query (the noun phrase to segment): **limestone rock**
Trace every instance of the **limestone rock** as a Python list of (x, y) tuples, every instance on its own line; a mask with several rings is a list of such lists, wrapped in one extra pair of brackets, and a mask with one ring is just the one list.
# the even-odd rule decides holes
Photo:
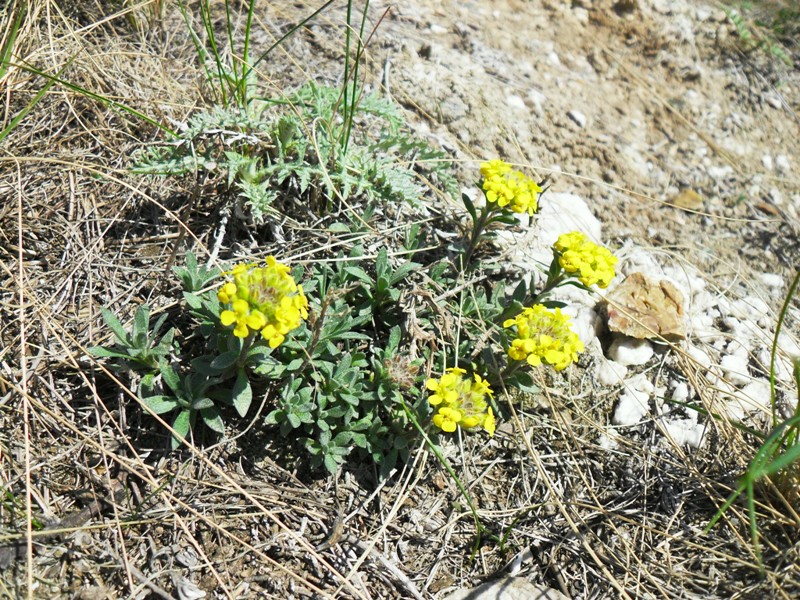
[(447, 596), (443, 600), (569, 600), (567, 596), (556, 590), (547, 587), (535, 585), (520, 577), (508, 577), (495, 581), (489, 582), (472, 589), (460, 589)]
[(674, 341), (686, 338), (686, 323), (683, 294), (669, 281), (652, 279), (639, 271), (630, 275), (606, 296), (609, 330), (639, 339), (665, 339)]

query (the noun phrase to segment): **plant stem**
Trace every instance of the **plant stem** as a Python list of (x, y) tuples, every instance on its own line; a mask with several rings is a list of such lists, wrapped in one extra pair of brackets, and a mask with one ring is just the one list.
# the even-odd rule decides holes
[(460, 269), (463, 274), (470, 268), (472, 257), (480, 242), (483, 234), (486, 228), (490, 222), (495, 210), (487, 205), (480, 208), (480, 215), (477, 221), (473, 222), (472, 230), (469, 242), (467, 248), (462, 255)]

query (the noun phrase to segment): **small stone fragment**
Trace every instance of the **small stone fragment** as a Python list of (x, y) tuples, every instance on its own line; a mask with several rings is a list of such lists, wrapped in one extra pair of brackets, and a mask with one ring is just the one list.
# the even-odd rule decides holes
[(654, 354), (653, 346), (646, 340), (620, 336), (613, 341), (608, 353), (610, 359), (615, 363), (624, 367), (640, 365), (646, 364)]
[(486, 583), (475, 588), (458, 590), (447, 596), (443, 600), (529, 600), (533, 599), (540, 600), (568, 600), (567, 596), (554, 589), (533, 584), (520, 577), (507, 577), (502, 579)]
[(683, 294), (668, 280), (655, 280), (638, 271), (630, 275), (606, 296), (609, 330), (639, 339), (663, 339), (674, 341), (686, 338), (686, 323)]
[(684, 190), (683, 190), (673, 197), (671, 204), (679, 208), (690, 210), (697, 210), (701, 208), (703, 204), (703, 198), (697, 192), (689, 188)]
[(567, 115), (578, 127), (583, 128), (587, 123), (587, 117), (581, 112), (577, 110), (570, 110)]
[(597, 375), (596, 375), (598, 383), (603, 386), (612, 386), (622, 384), (627, 374), (628, 370), (626, 366), (619, 364), (612, 360), (606, 360), (599, 363), (597, 367)]

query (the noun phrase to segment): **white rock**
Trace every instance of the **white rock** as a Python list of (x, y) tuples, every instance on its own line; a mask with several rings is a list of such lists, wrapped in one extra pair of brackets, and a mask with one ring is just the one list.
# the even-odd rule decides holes
[(800, 357), (800, 346), (795, 338), (792, 337), (783, 330), (778, 336), (778, 346), (781, 352), (791, 357)]
[(566, 114), (572, 121), (582, 128), (587, 124), (587, 118), (585, 114), (580, 111), (576, 110), (571, 110)]
[(557, 66), (561, 64), (560, 61), (558, 54), (554, 52), (550, 52), (547, 56), (547, 61), (550, 65)]
[(728, 343), (725, 350), (726, 353), (737, 357), (747, 359), (749, 355), (749, 345), (745, 345), (744, 342), (749, 341), (744, 339), (735, 338)]
[(696, 362), (701, 368), (708, 369), (712, 365), (712, 360), (708, 353), (704, 350), (698, 347), (691, 345), (687, 347), (686, 352), (690, 358)]
[(636, 339), (625, 336), (616, 336), (608, 351), (608, 355), (610, 359), (623, 366), (640, 365), (647, 363), (654, 353), (653, 347), (649, 341)]
[(585, 25), (589, 23), (590, 14), (588, 10), (583, 8), (577, 7), (573, 9), (573, 13), (575, 17), (578, 22)]
[(701, 446), (704, 437), (705, 427), (697, 423), (696, 419), (689, 418), (687, 419), (678, 419), (674, 420), (666, 419), (662, 422), (663, 427), (676, 444), (680, 446), (689, 446), (697, 448)]
[(708, 167), (706, 172), (712, 179), (717, 180), (722, 180), (726, 178), (734, 173), (732, 167), (726, 165), (722, 167), (712, 166)]
[(784, 280), (780, 275), (769, 273), (760, 273), (759, 277), (763, 284), (771, 288), (776, 288), (779, 290), (783, 288), (784, 284)]
[(779, 173), (783, 174), (787, 174), (791, 171), (791, 167), (789, 159), (787, 155), (781, 154), (776, 156), (775, 161), (775, 165)]
[(526, 110), (527, 108), (523, 98), (519, 95), (511, 94), (506, 97), (506, 101), (509, 107), (520, 110)]
[(537, 271), (541, 266), (547, 267), (552, 259), (552, 246), (561, 234), (573, 231), (581, 231), (596, 243), (602, 243), (600, 222), (592, 213), (584, 200), (576, 194), (549, 192), (542, 199), (540, 210), (535, 219), (535, 226), (526, 228), (519, 232), (505, 229), (498, 232), (498, 239), (510, 253), (509, 260), (519, 267), (529, 271)]
[(766, 155), (763, 155), (761, 160), (764, 168), (769, 171), (772, 171), (774, 167), (772, 156), (768, 154), (764, 154)]
[(569, 600), (564, 594), (551, 588), (532, 584), (522, 577), (506, 577), (499, 580), (489, 582), (472, 589), (460, 589), (444, 597), (444, 600), (530, 600), (534, 599), (541, 600)]
[(448, 28), (435, 24), (431, 24), (429, 28), (429, 31), (434, 34), (439, 35), (444, 34), (448, 32)]
[(777, 206), (781, 206), (784, 202), (784, 198), (779, 189), (775, 188), (771, 188), (768, 193), (771, 201)]
[(686, 402), (689, 397), (689, 388), (686, 382), (675, 382), (672, 394), (672, 400), (678, 402)]
[(700, 7), (695, 9), (695, 18), (700, 22), (708, 20), (711, 18), (712, 13), (710, 9), (706, 7)]
[(528, 99), (535, 104), (541, 104), (545, 102), (547, 98), (542, 92), (534, 88), (533, 88), (528, 91)]
[[(781, 347), (775, 362), (775, 377), (777, 381), (790, 385), (793, 381), (793, 365), (791, 361), (787, 359), (784, 353), (785, 352)], [(763, 368), (762, 373), (768, 378), (771, 366), (772, 355), (771, 348), (761, 348), (756, 353), (756, 359)]]
[(649, 411), (649, 403), (650, 395), (653, 391), (654, 387), (644, 375), (639, 374), (627, 381), (625, 390), (620, 398), (614, 414), (611, 421), (616, 425), (627, 426), (638, 424)]
[(732, 314), (737, 318), (751, 322), (758, 321), (765, 317), (770, 317), (770, 307), (765, 301), (758, 297), (754, 296), (747, 296), (739, 300), (736, 300), (731, 303)]
[(598, 438), (597, 443), (600, 448), (604, 450), (613, 450), (617, 448), (619, 444), (618, 440), (618, 436), (612, 436), (607, 433), (601, 433)]
[(752, 379), (748, 374), (748, 365), (749, 361), (747, 356), (733, 355), (724, 355), (720, 361), (720, 365), (725, 373), (727, 380), (734, 385), (747, 385)]
[(769, 410), (770, 402), (770, 385), (768, 380), (764, 379), (757, 379), (746, 385), (743, 389), (735, 391), (728, 395), (728, 402), (727, 411), (729, 416), (734, 419), (739, 421), (743, 420), (746, 415), (753, 412), (765, 412)]
[(597, 362), (597, 380), (600, 385), (607, 386), (615, 386), (621, 384), (627, 375), (628, 371), (627, 367), (611, 360), (601, 360)]

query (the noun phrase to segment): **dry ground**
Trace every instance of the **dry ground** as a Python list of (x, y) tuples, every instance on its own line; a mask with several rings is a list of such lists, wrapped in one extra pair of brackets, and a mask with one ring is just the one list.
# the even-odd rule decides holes
[[(465, 435), (443, 445), (490, 531), (508, 535), (504, 547), (486, 540), (476, 546), (475, 527), (452, 480), (423, 446), (387, 481), (378, 481), (370, 465), (348, 465), (335, 478), (311, 471), (258, 416), (233, 426), (230, 439), (172, 453), (158, 425), (142, 414), (125, 381), (112, 380), (85, 352), (106, 337), (98, 308), (111, 307), (124, 321), (143, 302), (171, 311), (181, 295), (169, 268), (189, 250), (208, 257), (219, 233), (218, 197), (210, 186), (193, 202), (194, 181), (135, 176), (128, 172), (132, 153), (160, 135), (151, 125), (75, 91), (55, 84), (0, 146), (0, 316), (0, 546), (0, 595), (21, 598), (32, 582), (34, 597), (112, 598), (205, 597), (444, 597), (445, 591), (498, 577), (517, 556), (519, 575), (577, 598), (636, 597), (796, 597), (800, 590), (797, 513), (777, 502), (762, 506), (766, 570), (760, 578), (739, 505), (710, 533), (702, 531), (754, 451), (752, 441), (723, 421), (709, 421), (707, 443), (700, 449), (682, 448), (661, 435), (651, 421), (623, 433), (623, 443), (611, 452), (597, 442), (620, 391), (595, 387), (588, 368), (542, 381), (542, 397), (516, 400), (519, 420), (503, 424), (494, 439)], [(551, 177), (555, 190), (583, 194), (604, 224), (604, 235), (613, 248), (629, 241), (675, 253), (700, 266), (719, 289), (751, 286), (760, 272), (790, 275), (800, 256), (798, 237), (798, 72), (763, 53), (742, 54), (720, 8), (674, 1), (424, 1), (370, 4), (371, 25), (380, 24), (368, 51), (365, 80), (402, 104), (415, 130), (453, 154), (464, 186), (474, 179), (476, 160), (499, 156)], [(62, 78), (174, 126), (207, 102), (191, 45), (174, 2), (149, 2), (129, 12), (114, 2), (60, 3), (38, 0), (23, 23), (16, 52), (30, 63), (52, 74), (74, 58)], [(334, 6), (279, 48), (259, 73), (267, 96), (309, 80), (335, 84), (341, 79), (343, 6)], [(326, 240), (318, 223), (287, 223), (280, 244), (272, 231), (234, 223), (224, 232), (219, 257), (308, 254), (307, 262), (322, 257)], [(262, 50), (314, 7), (306, 3), (261, 2), (256, 15), (256, 46)], [(10, 69), (1, 83), (5, 127), (45, 82), (20, 69)], [(25, 560), (26, 497), (35, 521), (49, 528), (36, 535), (32, 560)], [(669, 204), (681, 190), (695, 189), (702, 201), (687, 213)], [(789, 157), (790, 170), (770, 169), (764, 155)], [(701, 400), (713, 402), (714, 390), (699, 385)], [(380, 231), (367, 244), (392, 242)], [(434, 209), (447, 216), (453, 205)]]

